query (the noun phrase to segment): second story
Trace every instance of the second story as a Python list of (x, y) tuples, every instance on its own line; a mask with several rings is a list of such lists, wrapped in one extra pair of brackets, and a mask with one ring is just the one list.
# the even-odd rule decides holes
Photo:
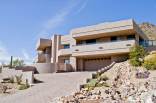
[(82, 56), (93, 55), (113, 53), (121, 52), (123, 51), (128, 52), (128, 48), (134, 45), (135, 44), (143, 43), (143, 42), (148, 40), (148, 39), (145, 34), (141, 31), (137, 24), (131, 19), (126, 20), (118, 21), (114, 22), (102, 23), (100, 24), (83, 27), (72, 29), (68, 35), (52, 35), (54, 36), (50, 39), (40, 39), (37, 45), (38, 55), (39, 57), (39, 54), (41, 58), (44, 58), (43, 61), (51, 61), (52, 58), (55, 58), (59, 56)]

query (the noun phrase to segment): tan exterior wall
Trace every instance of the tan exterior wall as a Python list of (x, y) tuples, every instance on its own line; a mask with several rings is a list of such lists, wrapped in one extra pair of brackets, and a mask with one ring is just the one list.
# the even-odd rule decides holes
[[(42, 54), (38, 54), (38, 61), (40, 61), (43, 65), (38, 64), (40, 70), (41, 68), (45, 70), (41, 71), (42, 72), (53, 72), (53, 70), (69, 70), (70, 66), (74, 71), (80, 71), (85, 70), (85, 68), (91, 69), (92, 71), (95, 67), (97, 69), (110, 64), (110, 62), (116, 61), (117, 62), (125, 60), (130, 50), (128, 49), (134, 45), (138, 44), (138, 42), (140, 38), (145, 40), (147, 39), (146, 37), (139, 28), (135, 22), (131, 19), (127, 20), (125, 20), (114, 22), (103, 23), (95, 25), (89, 26), (73, 29), (71, 30), (69, 35), (55, 35), (54, 34), (50, 41), (50, 39), (40, 39), (37, 45), (37, 50), (44, 52)], [(90, 58), (102, 58), (103, 56), (106, 57), (110, 57), (110, 60), (104, 60), (99, 62), (95, 60), (91, 61), (84, 61)], [(86, 44), (78, 45), (79, 42), (88, 40), (90, 39), (96, 39), (96, 43), (92, 44)], [(135, 35), (135, 38), (132, 40), (127, 40), (128, 35)], [(116, 36), (118, 39), (114, 42), (110, 41), (112, 36)], [(65, 59), (69, 59), (70, 63), (65, 63)], [(64, 46), (68, 45), (71, 47), (66, 47)], [(43, 68), (46, 66), (47, 70)], [(148, 49), (150, 50), (154, 47), (150, 48)], [(55, 67), (54, 64), (58, 64)], [(48, 63), (50, 64), (45, 64), (43, 63)], [(48, 49), (46, 48), (50, 48), (50, 50)]]
[(65, 36), (61, 36), (61, 44), (70, 44), (71, 42), (72, 37), (69, 35), (63, 35)]

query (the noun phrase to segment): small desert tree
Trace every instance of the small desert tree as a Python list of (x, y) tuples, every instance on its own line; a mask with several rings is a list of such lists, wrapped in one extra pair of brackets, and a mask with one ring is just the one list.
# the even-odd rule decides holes
[(135, 46), (130, 49), (130, 53), (129, 56), (131, 65), (136, 66), (141, 66), (141, 65), (143, 62), (144, 58), (146, 54), (146, 53), (145, 49), (141, 46), (135, 45), (137, 46)]
[(24, 66), (25, 64), (24, 65), (24, 60), (16, 59), (14, 60), (13, 61), (13, 67), (20, 66)]

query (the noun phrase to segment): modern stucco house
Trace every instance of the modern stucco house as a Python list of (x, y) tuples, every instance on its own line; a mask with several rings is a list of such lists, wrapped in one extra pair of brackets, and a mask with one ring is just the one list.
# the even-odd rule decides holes
[[(88, 26), (72, 29), (68, 35), (62, 35), (54, 34), (51, 39), (46, 39), (40, 38), (37, 44), (37, 49), (38, 53), (35, 65), (39, 72), (44, 73), (48, 72), (67, 71), (91, 71), (101, 69), (101, 68), (111, 64), (111, 62), (115, 61), (116, 62), (126, 60), (131, 46), (139, 44), (150, 47), (149, 46), (153, 49), (153, 45), (155, 45), (156, 43), (153, 41), (149, 41), (145, 34), (144, 34), (134, 20), (131, 19), (125, 20), (113, 22), (103, 23), (95, 25)], [(152, 42), (152, 45), (149, 44)]]

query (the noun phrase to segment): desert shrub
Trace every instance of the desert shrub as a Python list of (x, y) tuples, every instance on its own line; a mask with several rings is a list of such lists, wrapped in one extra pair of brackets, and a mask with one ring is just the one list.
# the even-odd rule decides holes
[(102, 86), (107, 87), (111, 87), (108, 85), (109, 84), (105, 82), (101, 83), (100, 82), (95, 86), (98, 87), (104, 87)]
[(87, 84), (89, 85), (87, 86), (94, 87), (95, 87), (97, 83), (97, 79), (94, 79), (90, 80)]
[(155, 62), (151, 61), (145, 61), (143, 65), (143, 66), (149, 70), (156, 70), (156, 60)]
[(145, 56), (147, 53), (143, 47), (141, 46), (135, 45), (137, 46), (132, 47), (130, 50), (129, 58), (130, 60), (130, 64), (134, 66), (141, 66), (141, 65), (143, 62), (143, 60)]
[(87, 84), (85, 84), (84, 87), (85, 88), (89, 91), (94, 89), (95, 88)]
[(17, 75), (15, 76), (17, 84), (21, 84), (22, 80), (22, 75), (18, 76)]
[(7, 86), (3, 85), (2, 88), (2, 93), (6, 93), (6, 92), (8, 88)]
[(98, 80), (96, 79), (91, 79), (88, 83), (84, 85), (84, 88), (88, 88), (88, 90), (91, 90), (95, 88), (98, 82)]
[(101, 73), (97, 72), (98, 73), (92, 74), (92, 78), (95, 79), (101, 76)]
[(14, 77), (12, 76), (10, 77), (8, 82), (10, 83), (14, 83), (15, 81), (14, 82)]
[(98, 73), (95, 75), (95, 79), (96, 78), (100, 77), (100, 73)]
[(30, 86), (26, 84), (21, 84), (18, 89), (20, 90), (24, 90), (29, 88)]
[(106, 81), (110, 79), (105, 75), (101, 75), (99, 78), (100, 81)]
[(156, 54), (151, 54), (147, 56), (146, 56), (144, 61), (143, 66), (149, 70), (156, 70)]
[(27, 79), (26, 80), (26, 86), (29, 87), (30, 87), (30, 86)]
[(26, 83), (25, 84), (21, 84), (18, 89), (21, 90), (23, 90), (29, 88), (30, 86), (27, 79), (26, 78)]

